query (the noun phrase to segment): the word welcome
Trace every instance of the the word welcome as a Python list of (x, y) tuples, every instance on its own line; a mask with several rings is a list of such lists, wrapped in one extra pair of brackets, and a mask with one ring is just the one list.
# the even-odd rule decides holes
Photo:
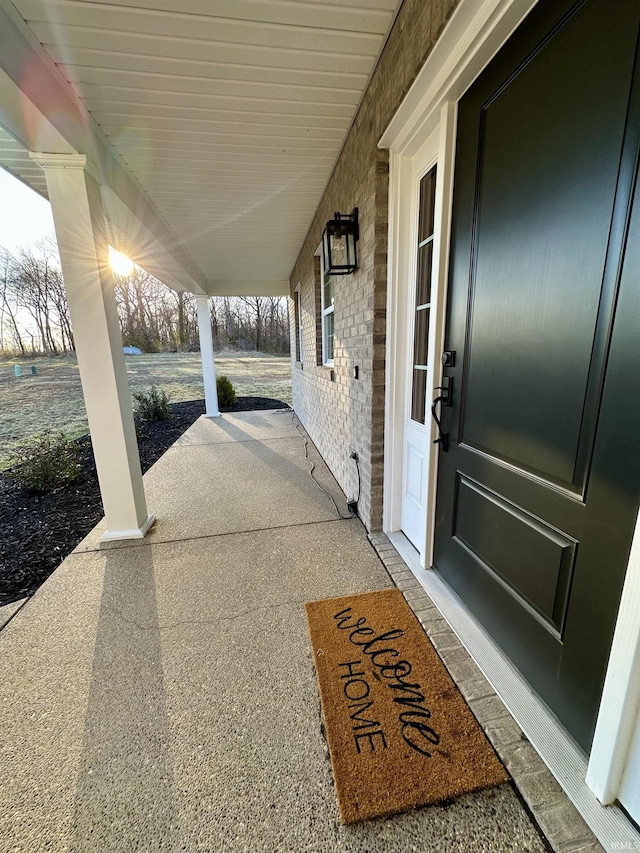
[(391, 690), (397, 692), (392, 702), (410, 710), (403, 710), (399, 715), (399, 720), (402, 726), (401, 733), (405, 742), (416, 751), (427, 757), (432, 757), (428, 745), (438, 745), (441, 737), (428, 722), (432, 715), (426, 704), (426, 698), (419, 683), (408, 680), (412, 671), (412, 665), (408, 660), (400, 659), (400, 653), (392, 642), (405, 635), (402, 630), (394, 628), (378, 635), (368, 626), (366, 616), (352, 620), (352, 608), (348, 607), (333, 616), (339, 630), (349, 631), (349, 640), (355, 646), (361, 649), (363, 655), (367, 655)]

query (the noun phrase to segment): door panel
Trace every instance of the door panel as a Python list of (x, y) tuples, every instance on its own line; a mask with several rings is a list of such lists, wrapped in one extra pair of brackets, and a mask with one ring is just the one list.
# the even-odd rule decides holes
[[(530, 609), (559, 633), (563, 625), (566, 608), (569, 581), (572, 573), (576, 551), (576, 542), (516, 505), (459, 473), (457, 478), (453, 520), (453, 537), (472, 554), (499, 583), (503, 582), (507, 591), (520, 598), (518, 603)], [(501, 531), (497, 537), (494, 531)]]
[[(461, 426), (461, 440), (556, 483), (582, 488), (585, 471), (578, 468), (580, 440), (589, 443), (593, 437), (581, 431), (589, 374), (601, 374), (603, 352), (598, 361), (591, 361), (633, 62), (635, 33), (608, 25), (607, 4), (587, 4), (503, 84), (482, 107), (478, 127), (480, 152), (477, 173), (475, 265), (468, 343), (465, 412)], [(571, 323), (566, 322), (568, 294), (577, 296), (570, 303)]]
[[(612, 360), (626, 321), (616, 309), (638, 285), (640, 263), (633, 261), (630, 276), (619, 275), (625, 246), (633, 238), (628, 213), (640, 136), (635, 117), (637, 92), (631, 97), (640, 20), (640, 5), (634, 0), (622, 0), (613, 17), (607, 0), (541, 2), (459, 103), (449, 302), (445, 348), (463, 354), (455, 368), (445, 370), (454, 378), (454, 406), (446, 412), (452, 449), (440, 455), (434, 564), (586, 750), (590, 743), (629, 549), (640, 480), (639, 447), (628, 438), (640, 431), (640, 414), (621, 389), (611, 391)], [(600, 456), (625, 454), (625, 466), (638, 472), (631, 492), (608, 482), (609, 502), (600, 503), (603, 486), (595, 472)], [(626, 408), (625, 435), (615, 446), (606, 438), (609, 421)], [(638, 341), (634, 353), (628, 353), (627, 379), (639, 381)]]

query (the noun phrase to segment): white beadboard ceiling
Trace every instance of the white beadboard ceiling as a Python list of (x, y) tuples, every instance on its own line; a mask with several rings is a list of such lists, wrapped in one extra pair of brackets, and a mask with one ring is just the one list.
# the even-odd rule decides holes
[[(12, 0), (15, 9), (58, 69), (208, 281), (287, 280), (401, 0), (183, 0)], [(0, 136), (1, 161), (42, 192), (42, 180), (13, 147), (10, 138)]]

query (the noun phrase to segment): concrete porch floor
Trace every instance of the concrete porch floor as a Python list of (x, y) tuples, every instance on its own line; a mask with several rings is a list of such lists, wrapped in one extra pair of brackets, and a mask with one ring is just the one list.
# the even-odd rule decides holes
[[(545, 842), (510, 784), (461, 798), (452, 803), (355, 826), (340, 825), (327, 748), (322, 735), (320, 705), (304, 613), (304, 601), (393, 586), (393, 582), (358, 520), (340, 520), (331, 501), (311, 480), (303, 442), (289, 413), (254, 412), (199, 420), (145, 476), (148, 504), (159, 520), (145, 540), (99, 547), (100, 524), (0, 632), (0, 852), (68, 851), (106, 853), (142, 851), (369, 851), (545, 851)], [(316, 476), (347, 514), (343, 495), (311, 443), (308, 456), (316, 463)], [(596, 849), (572, 843), (571, 850)]]

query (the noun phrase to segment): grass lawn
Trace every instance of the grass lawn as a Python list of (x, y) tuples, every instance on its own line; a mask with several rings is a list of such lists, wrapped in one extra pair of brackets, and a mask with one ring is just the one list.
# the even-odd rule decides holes
[[(73, 438), (88, 432), (86, 414), (75, 354), (52, 358), (42, 357), (16, 362), (8, 360), (0, 360), (0, 469), (7, 466), (7, 452), (19, 441), (34, 435), (48, 427), (55, 430), (62, 429)], [(153, 384), (167, 391), (172, 402), (199, 399), (204, 397), (200, 353), (163, 353), (125, 357), (131, 390), (147, 389)], [(289, 356), (280, 356), (224, 351), (216, 354), (216, 371), (227, 376), (235, 386), (238, 396), (261, 396), (275, 398), (291, 404), (291, 362)], [(14, 363), (21, 363), (22, 378), (15, 378)], [(37, 375), (33, 376), (29, 373), (31, 364), (36, 365)]]

